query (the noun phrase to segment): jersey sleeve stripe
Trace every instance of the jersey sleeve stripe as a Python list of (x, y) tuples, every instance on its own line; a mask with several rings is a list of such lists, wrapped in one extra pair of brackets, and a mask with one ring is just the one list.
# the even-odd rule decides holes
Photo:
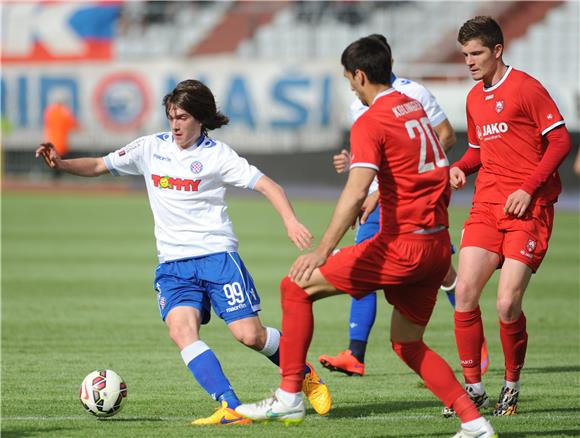
[(253, 190), (254, 189), (256, 184), (260, 178), (264, 175), (262, 172), (258, 172), (251, 180), (249, 184), (248, 183), (248, 188)]
[(430, 117), (430, 122), (433, 128), (434, 128), (445, 121), (447, 118), (446, 114), (442, 112), (440, 112), (434, 116), (431, 119)]
[(352, 163), (350, 167), (351, 169), (357, 167), (369, 168), (373, 169), (377, 171), (379, 170), (379, 167), (372, 163), (356, 162), (358, 163)]
[(566, 123), (564, 122), (566, 121), (562, 120), (555, 123), (549, 127), (542, 131), (542, 136), (544, 136), (549, 132), (555, 128), (564, 124)]
[(479, 145), (475, 145), (475, 144), (468, 143), (468, 145), (469, 147), (479, 149), (480, 147)]
[(120, 173), (115, 169), (109, 156), (105, 156), (104, 159), (105, 164), (110, 173), (115, 176), (120, 176)]

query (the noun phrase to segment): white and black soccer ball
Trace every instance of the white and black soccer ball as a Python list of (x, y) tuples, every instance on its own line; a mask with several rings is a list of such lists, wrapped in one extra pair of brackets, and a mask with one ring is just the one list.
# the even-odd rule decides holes
[(119, 374), (109, 369), (100, 369), (92, 372), (85, 377), (81, 385), (80, 392), (80, 399), (81, 403), (86, 410), (97, 417), (109, 417), (118, 413), (122, 408), (127, 397), (127, 386)]

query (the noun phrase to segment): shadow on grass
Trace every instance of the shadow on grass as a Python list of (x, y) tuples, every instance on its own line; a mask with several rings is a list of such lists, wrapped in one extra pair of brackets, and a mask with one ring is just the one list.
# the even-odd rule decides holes
[(377, 403), (362, 403), (356, 406), (337, 406), (332, 409), (330, 417), (335, 418), (349, 418), (366, 417), (373, 414), (382, 415), (386, 415), (397, 412), (420, 409), (423, 408), (431, 408), (435, 409), (440, 408), (440, 404), (436, 401), (415, 401), (388, 401)]
[(555, 373), (580, 372), (580, 366), (555, 366), (553, 367), (525, 367), (523, 371), (524, 374), (534, 374)]
[(505, 432), (501, 433), (501, 438), (522, 438), (538, 436), (545, 437), (555, 436), (566, 437), (578, 437), (580, 434), (580, 429), (573, 430), (571, 429), (564, 430), (545, 431), (531, 432)]
[(35, 429), (31, 428), (30, 430), (22, 431), (18, 431), (2, 430), (0, 435), (4, 438), (18, 438), (34, 436), (38, 436), (39, 434), (51, 432), (65, 431), (69, 432), (73, 429), (69, 428), (59, 427), (52, 428), (39, 428)]
[(98, 423), (117, 422), (125, 423), (134, 422), (159, 422), (166, 421), (162, 418), (148, 417), (134, 417), (126, 418), (120, 417), (117, 417), (113, 418), (106, 418), (98, 419)]
[[(0, 432), (1, 438), (17, 438), (33, 436), (37, 436), (44, 433), (54, 433), (60, 431), (69, 431), (77, 429), (66, 427), (40, 427), (36, 428), (32, 427), (26, 427), (27, 430), (10, 430), (2, 429)], [(124, 418), (120, 417), (118, 418), (108, 418), (96, 419), (97, 422), (101, 424), (108, 423), (121, 423), (144, 422), (160, 422), (165, 421), (161, 418), (140, 417)]]

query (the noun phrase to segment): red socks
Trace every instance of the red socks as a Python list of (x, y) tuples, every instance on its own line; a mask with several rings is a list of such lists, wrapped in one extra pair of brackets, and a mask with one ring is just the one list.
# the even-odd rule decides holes
[(448, 364), (436, 353), (431, 350), (421, 341), (400, 343), (392, 342), (393, 349), (400, 358), (423, 379), (427, 388), (447, 406), (453, 408), (463, 423), (481, 417), (477, 409), (455, 377), (453, 372)]
[(480, 365), (481, 361), (481, 347), (483, 343), (484, 335), (480, 309), (479, 306), (472, 311), (462, 312), (454, 311), (455, 329), (455, 334), (459, 357), (466, 384), (478, 383), (482, 381), (481, 369)]
[(304, 366), (308, 349), (312, 338), (314, 324), (312, 308), (312, 302), (305, 290), (300, 287), (286, 276), (280, 283), (282, 312), (282, 334), (280, 344), (280, 363), (282, 378), (281, 389), (288, 392), (295, 393), (301, 392), (304, 375)]
[(517, 321), (505, 323), (500, 320), (500, 336), (505, 359), (505, 381), (519, 382), (521, 369), (523, 368), (527, 347), (528, 336), (526, 330), (526, 319), (523, 311)]

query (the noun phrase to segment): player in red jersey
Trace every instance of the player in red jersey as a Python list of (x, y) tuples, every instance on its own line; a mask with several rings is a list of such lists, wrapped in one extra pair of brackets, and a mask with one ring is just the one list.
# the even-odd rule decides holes
[[(439, 286), (450, 265), (450, 246), (447, 209), (449, 198), (448, 161), (420, 103), (391, 88), (391, 54), (389, 49), (377, 39), (365, 37), (349, 45), (342, 54), (344, 73), (352, 88), (364, 104), (370, 107), (354, 124), (351, 133), (351, 170), (329, 226), (316, 249), (311, 253), (298, 258), (281, 284), (282, 318), (281, 360), (282, 382), (274, 396), (253, 404), (239, 405), (236, 411), (255, 420), (276, 420), (288, 423), (298, 423), (304, 420), (304, 402), (300, 393), (304, 362), (313, 332), (313, 301), (343, 293), (356, 297), (361, 297), (377, 289), (384, 289), (386, 299), (394, 306), (390, 333), (393, 351), (424, 380), (425, 384), (446, 406), (453, 407), (462, 421), (462, 429), (456, 436), (496, 436), (492, 427), (481, 415), (454, 375), (449, 365), (423, 342), (423, 334), (434, 307)], [(336, 246), (359, 214), (372, 180), (377, 175), (379, 181), (381, 229), (373, 238), (333, 253)]]
[(570, 150), (570, 137), (558, 108), (544, 87), (534, 78), (505, 64), (502, 58), (504, 45), (501, 28), (492, 18), (479, 16), (467, 21), (459, 31), (458, 40), (473, 79), (478, 81), (468, 95), (466, 105), (469, 147), (466, 154), (450, 168), (450, 182), (453, 189), (463, 188), (467, 176), (479, 170), (472, 208), (465, 224), (460, 251), (456, 295), (455, 334), (467, 391), (478, 405), (485, 406), (489, 402), (482, 383), (480, 367), (480, 350), (483, 337), (483, 329), (479, 301), (483, 288), (496, 269), (501, 269), (499, 280), (496, 305), (500, 323), (500, 336), (505, 359), (505, 381), (494, 411), (495, 416), (515, 415), (520, 388), (519, 381), (527, 346), (526, 319), (522, 310), (522, 300), (531, 275), (538, 269), (546, 253), (553, 223), (554, 205), (561, 190), (557, 169)]

